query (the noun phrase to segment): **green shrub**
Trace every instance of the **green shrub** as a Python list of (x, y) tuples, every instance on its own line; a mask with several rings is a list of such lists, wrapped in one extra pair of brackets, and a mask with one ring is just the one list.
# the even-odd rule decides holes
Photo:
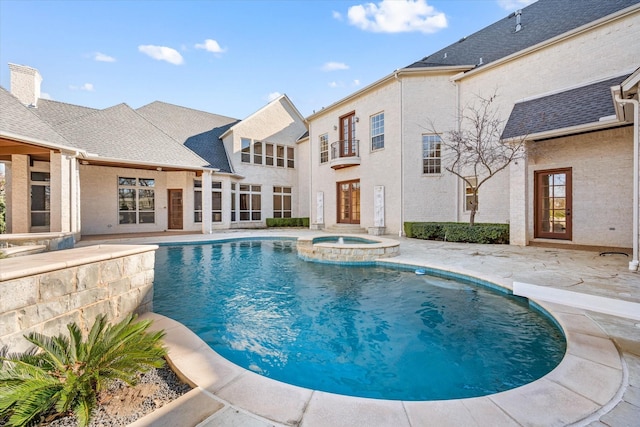
[(308, 228), (310, 223), (309, 218), (267, 218), (266, 223), (267, 227), (304, 227)]
[(69, 338), (63, 335), (49, 337), (33, 332), (24, 337), (36, 346), (22, 354), (7, 354), (6, 346), (0, 352), (0, 421), (6, 420), (8, 425), (17, 426), (33, 425), (41, 416), (53, 413), (61, 416), (73, 411), (81, 427), (89, 424), (92, 411), (97, 405), (97, 393), (105, 388), (112, 380), (119, 379), (130, 385), (136, 384), (138, 372), (144, 372), (153, 367), (163, 367), (166, 350), (160, 343), (164, 335), (163, 331), (151, 333), (145, 332), (152, 322), (148, 321), (133, 322), (137, 318), (132, 315), (114, 325), (108, 325), (104, 315), (98, 315), (85, 341), (77, 324), (73, 323), (68, 324)]
[(435, 222), (406, 222), (404, 225), (406, 236), (426, 240), (435, 240), (455, 242), (495, 244), (509, 244), (509, 224), (503, 224), (477, 223), (471, 226), (467, 223)]

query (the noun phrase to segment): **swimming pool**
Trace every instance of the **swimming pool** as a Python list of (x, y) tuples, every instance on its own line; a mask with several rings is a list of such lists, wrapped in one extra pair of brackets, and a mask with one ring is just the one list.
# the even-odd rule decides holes
[(156, 252), (155, 311), (173, 318), (188, 326), (224, 357), (239, 365), (271, 378), (308, 388), (349, 395), (399, 400), (435, 400), (480, 396), (510, 389), (542, 377), (559, 363), (565, 351), (565, 339), (549, 318), (529, 309), (526, 301), (469, 283), (457, 282), (430, 276), (417, 276), (413, 270), (372, 267), (340, 266), (303, 262), (295, 255), (295, 246), (276, 241), (263, 240), (204, 245), (164, 246)]

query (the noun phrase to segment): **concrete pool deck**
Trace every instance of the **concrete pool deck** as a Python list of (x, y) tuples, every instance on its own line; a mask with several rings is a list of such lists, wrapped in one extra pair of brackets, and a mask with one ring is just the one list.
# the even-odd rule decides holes
[[(636, 426), (640, 415), (640, 321), (575, 307), (569, 297), (562, 304), (536, 301), (554, 316), (564, 329), (567, 337), (567, 354), (559, 366), (542, 379), (513, 390), (473, 399), (421, 402), (389, 401), (349, 397), (300, 388), (268, 379), (234, 365), (214, 352), (196, 336), (179, 323), (155, 314), (145, 315), (155, 319), (154, 327), (166, 329), (170, 361), (196, 388), (188, 394), (133, 424), (158, 426), (181, 425), (217, 426), (224, 425), (259, 427), (272, 425), (333, 426), (447, 426), (526, 425), (555, 426), (576, 425), (599, 426)], [(477, 277), (511, 289), (516, 282), (615, 301), (620, 300), (640, 309), (640, 273), (628, 272), (628, 258), (621, 255), (600, 256), (597, 252), (499, 245), (473, 245), (394, 238), (400, 242), (400, 255), (388, 261), (434, 268)], [(78, 246), (100, 243), (152, 243), (187, 242), (246, 237), (295, 237), (312, 234), (306, 230), (278, 230), (228, 231), (207, 235), (166, 235), (109, 239), (86, 238)]]

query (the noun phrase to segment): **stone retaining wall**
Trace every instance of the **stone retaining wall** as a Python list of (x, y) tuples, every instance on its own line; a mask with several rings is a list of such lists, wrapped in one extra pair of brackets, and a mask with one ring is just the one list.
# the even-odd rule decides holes
[(31, 345), (22, 336), (28, 332), (37, 332), (52, 336), (67, 331), (66, 324), (76, 322), (85, 332), (91, 327), (96, 316), (102, 313), (107, 314), (109, 321), (120, 320), (130, 313), (142, 313), (152, 310), (155, 252), (157, 245), (99, 245), (90, 247), (65, 250), (0, 260), (0, 347), (8, 344), (10, 351), (23, 351)]

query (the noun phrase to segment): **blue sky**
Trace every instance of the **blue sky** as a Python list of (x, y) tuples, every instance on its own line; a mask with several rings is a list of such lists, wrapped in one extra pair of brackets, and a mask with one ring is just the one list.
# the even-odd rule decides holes
[(242, 119), (256, 111), (276, 96), (286, 93), (304, 117), (393, 72), (506, 16), (511, 12), (528, 4), (532, 0), (478, 0), (292, 1), (124, 1), (28, 1), (0, 0), (0, 85), (8, 89), (10, 84), (8, 62), (38, 68), (43, 77), (42, 92), (51, 99), (96, 108), (104, 108), (123, 102), (135, 108), (157, 100)]

